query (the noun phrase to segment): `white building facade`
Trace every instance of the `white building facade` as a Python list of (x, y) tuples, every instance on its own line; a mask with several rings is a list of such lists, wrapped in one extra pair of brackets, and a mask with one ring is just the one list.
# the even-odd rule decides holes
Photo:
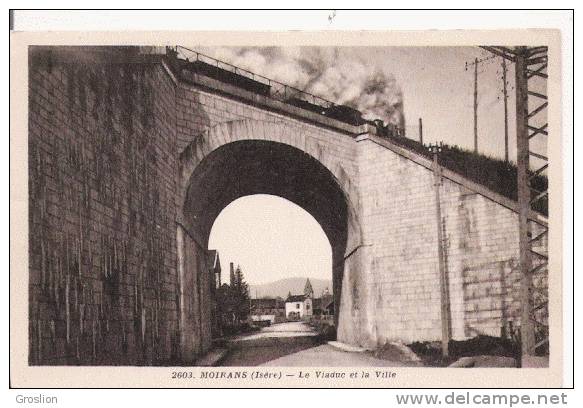
[(296, 320), (304, 318), (306, 316), (311, 316), (313, 313), (313, 305), (312, 298), (308, 297), (304, 295), (292, 295), (287, 298), (285, 305), (285, 310), (287, 320)]

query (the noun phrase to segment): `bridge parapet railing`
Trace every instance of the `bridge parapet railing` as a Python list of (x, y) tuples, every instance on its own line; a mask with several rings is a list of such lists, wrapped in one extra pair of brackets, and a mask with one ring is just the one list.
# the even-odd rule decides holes
[(335, 105), (333, 102), (294, 87), (217, 59), (183, 46), (166, 47), (173, 52), (175, 57), (181, 60), (191, 64), (194, 69), (204, 74), (225, 82), (229, 82), (246, 89), (283, 102), (322, 114), (324, 114), (326, 110)]

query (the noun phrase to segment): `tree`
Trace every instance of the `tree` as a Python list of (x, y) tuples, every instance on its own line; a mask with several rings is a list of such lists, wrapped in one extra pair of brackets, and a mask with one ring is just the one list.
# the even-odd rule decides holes
[(250, 313), (250, 303), (249, 286), (245, 281), (241, 267), (237, 266), (236, 271), (233, 272), (233, 277), (230, 285), (225, 283), (216, 292), (217, 311), (220, 321), (222, 330), (227, 334), (232, 334), (238, 331), (242, 322), (246, 320)]
[(243, 321), (247, 319), (250, 313), (250, 304), (249, 285), (245, 281), (243, 273), (241, 267), (238, 265), (235, 272), (235, 278), (234, 287), (232, 293), (233, 299), (235, 300), (236, 306), (235, 313), (239, 322)]

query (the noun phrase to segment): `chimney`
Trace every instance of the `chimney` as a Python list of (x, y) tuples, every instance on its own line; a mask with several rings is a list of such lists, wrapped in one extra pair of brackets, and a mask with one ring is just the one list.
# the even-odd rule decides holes
[(233, 262), (230, 262), (230, 286), (234, 286), (235, 282), (235, 277), (234, 266)]

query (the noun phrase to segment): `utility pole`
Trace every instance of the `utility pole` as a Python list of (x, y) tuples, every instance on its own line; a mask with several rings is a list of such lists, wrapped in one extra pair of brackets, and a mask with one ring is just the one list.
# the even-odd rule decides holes
[(482, 59), (478, 59), (477, 56), (472, 63), (466, 62), (465, 66), (466, 72), (469, 66), (474, 66), (474, 99), (473, 103), (474, 121), (474, 152), (478, 154), (478, 65), (482, 62), (484, 62), (491, 59), (495, 57), (487, 57)]
[(475, 58), (474, 65), (474, 152), (477, 153), (478, 151), (478, 136), (477, 111), (478, 103), (477, 99), (478, 95), (478, 66), (479, 62), (478, 58)]
[(508, 132), (508, 114), (507, 97), (508, 99), (507, 90), (507, 73), (506, 58), (502, 58), (503, 85), (503, 89), (504, 117), (504, 130), (505, 152), (505, 161), (508, 162), (509, 160), (509, 149), (508, 145), (509, 141)]
[(527, 68), (526, 61), (526, 47), (517, 47), (515, 60), (516, 102), (517, 167), (518, 187), (518, 197), (519, 207), (519, 226), (520, 232), (519, 236), (520, 262), (522, 271), (521, 288), (521, 301), (522, 305), (521, 322), (521, 333), (522, 355), (532, 355), (535, 343), (534, 326), (531, 318), (532, 302), (532, 262), (530, 254), (528, 216), (530, 210), (529, 167), (528, 106), (528, 89), (526, 73)]
[(422, 118), (419, 118), (419, 140), (421, 144), (422, 146), (423, 144), (423, 131), (422, 122)]
[[(516, 120), (517, 155), (518, 215), (519, 223), (519, 256), (521, 276), (520, 296), (521, 304), (521, 334), (522, 366), (530, 357), (535, 356), (538, 348), (549, 344), (548, 307), (548, 288), (534, 281), (535, 276), (548, 275), (548, 252), (538, 244), (548, 237), (548, 223), (543, 220), (534, 220), (529, 214), (533, 205), (548, 199), (548, 187), (543, 187), (542, 191), (530, 184), (532, 179), (545, 173), (549, 165), (549, 161), (546, 155), (530, 150), (534, 147), (529, 140), (536, 136), (548, 138), (548, 121), (546, 115), (548, 95), (529, 89), (528, 80), (534, 77), (547, 81), (548, 51), (547, 46), (535, 47), (518, 46), (513, 48), (492, 46), (483, 46), (482, 48), (515, 64)], [(532, 97), (533, 107), (529, 112), (529, 97)], [(535, 157), (538, 161), (530, 161), (530, 156)]]
[(474, 62), (470, 63), (466, 62), (465, 67), (466, 72), (469, 66), (474, 65), (474, 99), (473, 103), (474, 117), (473, 115), (474, 123), (474, 152), (477, 153), (478, 151), (478, 126), (477, 122), (478, 118), (477, 119), (478, 97), (478, 67), (479, 63), (485, 60), (479, 60), (476, 56)]
[(438, 161), (438, 155), (442, 149), (442, 144), (429, 145), (429, 150), (433, 155), (433, 165), (436, 209), (437, 230), (439, 273), (440, 290), (441, 310), (441, 323), (442, 335), (441, 339), (442, 345), (442, 355), (446, 358), (449, 354), (449, 343), (451, 339), (451, 328), (449, 311), (450, 309), (449, 302), (449, 291), (447, 281), (445, 266), (445, 257), (443, 245), (444, 243), (443, 238), (442, 221), (440, 201), (440, 188), (442, 181), (442, 175), (441, 168)]

